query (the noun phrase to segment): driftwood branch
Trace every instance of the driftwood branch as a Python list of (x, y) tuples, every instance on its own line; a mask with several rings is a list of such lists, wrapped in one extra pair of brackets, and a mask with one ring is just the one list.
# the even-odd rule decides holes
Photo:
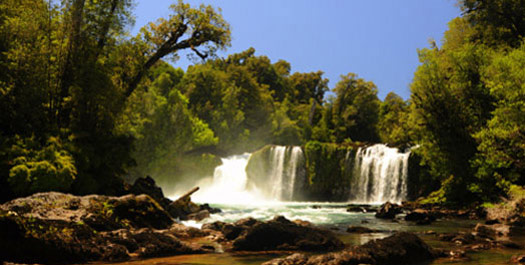
[(181, 196), (172, 203), (175, 204), (176, 204), (176, 203), (181, 201), (185, 201), (194, 193), (199, 190), (199, 187), (194, 187), (194, 188), (187, 192), (183, 195)]

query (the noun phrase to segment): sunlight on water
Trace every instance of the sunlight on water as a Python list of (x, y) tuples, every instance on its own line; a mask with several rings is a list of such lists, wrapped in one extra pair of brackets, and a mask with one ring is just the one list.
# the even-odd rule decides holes
[(215, 169), (214, 176), (203, 180), (197, 184), (201, 189), (192, 196), (192, 200), (199, 203), (210, 203), (233, 204), (258, 204), (266, 201), (256, 188), (247, 189), (247, 177), (245, 169), (251, 154), (245, 153), (246, 154), (233, 156), (226, 158), (222, 158), (222, 164)]

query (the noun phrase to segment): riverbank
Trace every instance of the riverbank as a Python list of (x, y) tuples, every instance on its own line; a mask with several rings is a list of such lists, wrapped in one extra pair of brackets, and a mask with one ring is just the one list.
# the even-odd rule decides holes
[[(492, 264), (508, 262), (513, 255), (516, 262), (524, 254), (525, 230), (517, 223), (510, 223), (505, 220), (484, 220), (479, 210), (454, 210), (435, 207), (426, 209), (418, 208), (416, 204), (352, 205), (341, 203), (272, 202), (256, 204), (242, 204), (198, 205), (188, 199), (176, 204), (166, 198), (151, 179), (145, 178), (137, 181), (132, 190), (138, 193), (119, 197), (102, 196), (98, 195), (76, 196), (54, 192), (36, 194), (0, 205), (0, 258), (5, 261), (24, 263), (55, 263), (114, 262), (125, 261), (129, 264), (139, 264), (155, 257), (173, 257), (173, 264), (193, 263), (198, 264), (247, 264), (259, 264), (263, 262), (301, 264), (306, 262), (330, 259), (338, 262), (349, 258), (362, 262), (367, 261), (371, 264), (385, 264), (376, 261), (384, 239), (392, 245), (397, 241), (402, 247), (413, 248), (412, 243), (429, 250), (429, 258), (435, 264), (446, 261), (460, 264), (477, 261), (471, 264)], [(392, 252), (383, 260), (413, 260), (409, 257), (400, 257)], [(312, 257), (313, 253), (318, 254), (327, 252), (340, 253), (329, 256)], [(489, 262), (483, 262), (487, 254)], [(377, 251), (369, 246), (378, 246)]]

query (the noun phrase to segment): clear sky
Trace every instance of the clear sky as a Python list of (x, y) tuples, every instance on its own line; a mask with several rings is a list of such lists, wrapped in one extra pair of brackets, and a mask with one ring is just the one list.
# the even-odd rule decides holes
[[(440, 42), (450, 20), (461, 14), (455, 0), (263, 0), (185, 0), (195, 6), (201, 3), (210, 4), (215, 7), (221, 7), (224, 19), (230, 23), (232, 32), (232, 45), (221, 56), (242, 51), (254, 46), (257, 55), (266, 55), (274, 62), (282, 58), (291, 63), (292, 72), (309, 72), (322, 70), (330, 81), (330, 89), (339, 81), (340, 75), (352, 72), (367, 80), (372, 81), (378, 86), (380, 100), (392, 91), (406, 99), (410, 96), (409, 85), (412, 80), (414, 72), (419, 63), (416, 49), (428, 47), (428, 40), (432, 38)], [(136, 23), (131, 32), (136, 33), (142, 26), (161, 17), (167, 17), (170, 11), (168, 7), (177, 0), (138, 0), (135, 11)], [(176, 62), (174, 66), (186, 69), (191, 62), (181, 55), (181, 60)]]

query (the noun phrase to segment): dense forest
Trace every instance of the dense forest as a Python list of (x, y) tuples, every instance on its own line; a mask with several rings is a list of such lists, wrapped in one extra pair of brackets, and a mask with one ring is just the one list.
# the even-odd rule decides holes
[[(80, 194), (124, 194), (126, 186), (122, 183), (150, 174), (160, 182), (184, 182), (210, 173), (220, 163), (219, 156), (252, 151), (267, 144), (302, 145), (310, 141), (339, 143), (343, 145), (381, 142), (401, 148), (414, 146), (431, 192), (422, 203), (465, 204), (497, 201), (514, 187), (525, 185), (525, 0), (458, 0), (463, 15), (451, 21), (441, 43), (430, 42), (429, 46), (418, 51), (421, 63), (414, 75), (410, 99), (406, 100), (392, 92), (383, 100), (379, 99), (377, 86), (353, 73), (344, 73), (332, 89), (321, 71), (307, 73), (291, 72), (292, 66), (284, 60), (274, 62), (252, 49), (220, 59), (216, 53), (230, 46), (230, 27), (216, 8), (203, 5), (195, 8), (181, 1), (171, 6), (171, 16), (146, 25), (135, 37), (128, 32), (133, 22), (133, 0), (63, 0), (2, 0), (0, 8), (0, 201), (37, 192), (54, 190)], [(182, 50), (189, 50), (197, 62), (185, 71), (175, 66)]]

